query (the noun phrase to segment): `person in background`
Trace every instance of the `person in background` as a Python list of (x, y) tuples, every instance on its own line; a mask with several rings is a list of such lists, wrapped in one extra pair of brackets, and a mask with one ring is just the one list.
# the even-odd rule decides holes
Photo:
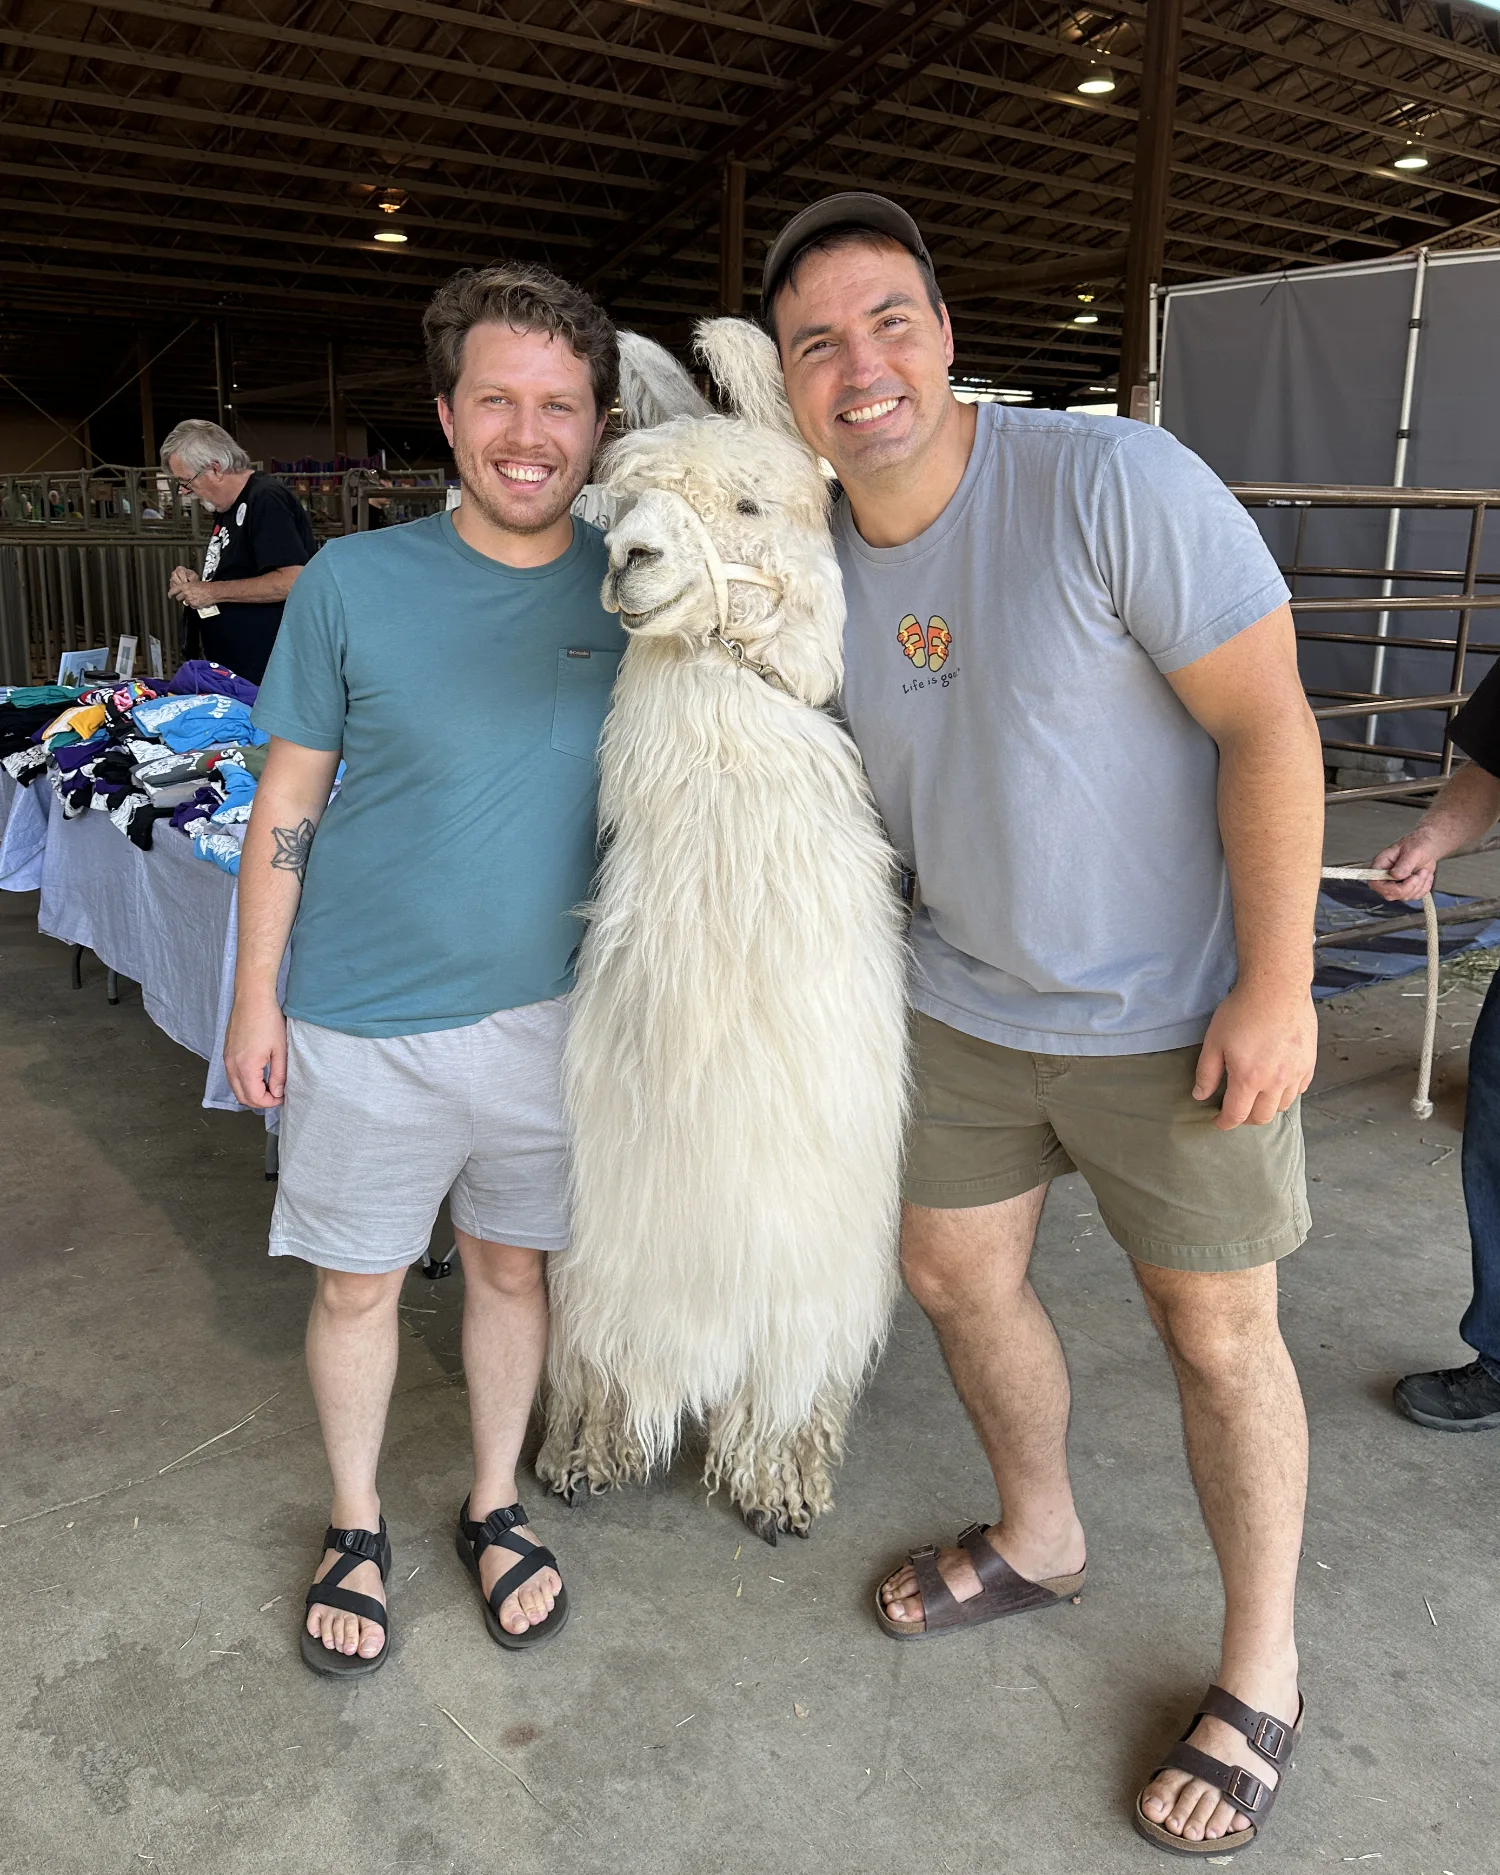
[[(580, 920), (596, 863), (596, 748), (626, 638), (599, 598), (608, 562), (601, 533), (571, 515), (617, 390), (619, 361), (615, 328), (588, 295), (541, 268), (516, 264), (460, 274), (437, 292), (424, 317), (428, 366), (463, 491), (458, 509), (328, 542), (298, 584), (253, 717), (272, 739), (242, 849), (236, 991), (224, 1056), (235, 1096), (253, 1109), (282, 1104), (280, 1176), (270, 1249), (317, 1270), (306, 1355), (333, 1484), (331, 1518), (300, 1637), (303, 1660), (324, 1675), (374, 1671), (388, 1655), (384, 1583), (391, 1557), (376, 1475), (397, 1361), (399, 1296), (407, 1269), (423, 1255), (446, 1198), (465, 1275), (463, 1351), (473, 1443), (472, 1485), (458, 1518), (458, 1550), (477, 1582), (491, 1639), (512, 1650), (547, 1642), (568, 1619), (562, 1574), (517, 1501), (517, 1466), (548, 1339), (546, 1255), (567, 1245), (567, 1153), (560, 1066)], [(284, 1013), (277, 978), (290, 933)]]
[(184, 607), (184, 641), (187, 657), (200, 656), (224, 665), (255, 684), (261, 682), (294, 583), (317, 549), (307, 514), (295, 497), (274, 477), (256, 470), (243, 448), (219, 424), (191, 418), (177, 425), (162, 442), (161, 461), (186, 495), (196, 498), (214, 519), (200, 576), (181, 564), (171, 574), (167, 596)]
[[(1462, 1181), (1471, 1241), (1473, 1291), (1458, 1332), (1477, 1357), (1465, 1366), (1407, 1374), (1393, 1389), (1397, 1408), (1416, 1423), (1435, 1430), (1470, 1431), (1500, 1427), (1500, 975), (1492, 976), (1470, 1043), (1467, 1101), (1462, 1142)], [(1389, 870), (1390, 881), (1372, 881), (1373, 889), (1387, 900), (1414, 901), (1432, 890), (1437, 862), (1481, 840), (1500, 816), (1500, 666), (1498, 662), (1454, 717), (1451, 732), (1455, 745), (1472, 759), (1449, 779), (1413, 831), (1375, 856), (1371, 866)]]

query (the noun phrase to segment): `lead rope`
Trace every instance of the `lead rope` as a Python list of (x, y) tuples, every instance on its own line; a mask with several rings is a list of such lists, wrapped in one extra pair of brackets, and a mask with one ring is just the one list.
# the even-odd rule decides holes
[[(1423, 895), (1422, 904), (1426, 934), (1427, 966), (1424, 1029), (1416, 1095), (1410, 1103), (1412, 1113), (1420, 1120), (1431, 1119), (1434, 1109), (1429, 1095), (1435, 1047), (1439, 974), (1439, 931), (1435, 902), (1431, 893)], [(1355, 867), (1323, 867), (1322, 878), (1365, 882), (1390, 879), (1388, 870)]]

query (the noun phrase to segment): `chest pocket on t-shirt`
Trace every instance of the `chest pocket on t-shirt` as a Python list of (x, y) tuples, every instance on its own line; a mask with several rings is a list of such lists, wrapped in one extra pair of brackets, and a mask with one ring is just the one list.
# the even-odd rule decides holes
[(622, 653), (603, 650), (563, 650), (558, 655), (551, 748), (588, 761), (594, 758)]

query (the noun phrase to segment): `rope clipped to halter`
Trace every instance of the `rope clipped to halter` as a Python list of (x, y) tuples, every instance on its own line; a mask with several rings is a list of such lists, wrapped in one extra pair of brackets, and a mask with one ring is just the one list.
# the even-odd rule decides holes
[[(1423, 896), (1422, 904), (1426, 934), (1426, 992), (1423, 1039), (1416, 1094), (1410, 1103), (1413, 1114), (1420, 1120), (1431, 1118), (1434, 1110), (1430, 1095), (1430, 1088), (1435, 1046), (1439, 976), (1439, 930), (1434, 898), (1430, 892)], [(1337, 879), (1364, 882), (1390, 879), (1389, 870), (1357, 867), (1323, 867), (1321, 876), (1325, 879)]]
[[(740, 641), (726, 637), (718, 626), (708, 634), (710, 640), (719, 644), (737, 665), (759, 677), (776, 688), (788, 694), (792, 694), (781, 674), (768, 664), (751, 659)], [(732, 566), (724, 568), (732, 577), (736, 571)], [(752, 569), (740, 569), (747, 572)]]
[(730, 618), (729, 587), (731, 583), (757, 585), (773, 593), (779, 606), (782, 595), (781, 581), (753, 566), (723, 560), (706, 526), (691, 505), (678, 497), (698, 537), (699, 545), (714, 593), (716, 622), (708, 637), (722, 647), (737, 665), (790, 694), (789, 687), (773, 666), (750, 657), (743, 643), (727, 635)]

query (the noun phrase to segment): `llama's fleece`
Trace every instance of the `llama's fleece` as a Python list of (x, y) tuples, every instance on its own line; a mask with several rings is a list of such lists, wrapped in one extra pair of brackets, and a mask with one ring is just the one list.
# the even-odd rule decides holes
[[(667, 353), (627, 334), (623, 397), (655, 427), (625, 434), (609, 451), (602, 480), (618, 501), (605, 600), (631, 632), (600, 747), (602, 867), (579, 961), (564, 1079), (574, 1140), (572, 1248), (553, 1261), (553, 1387), (575, 1400), (614, 1394), (624, 1447), (647, 1465), (668, 1458), (686, 1415), (720, 1421), (709, 1470), (740, 1478), (742, 1500), (754, 1473), (810, 1428), (837, 1455), (846, 1407), (880, 1344), (893, 1295), (906, 1056), (904, 923), (892, 863), (852, 740), (826, 710), (841, 682), (843, 598), (827, 525), (827, 484), (790, 423), (772, 343), (746, 321), (712, 320), (699, 328), (699, 350), (737, 415), (715, 415)], [(713, 634), (718, 618), (708, 558), (730, 563), (723, 634), (778, 681), (741, 667)], [(776, 592), (734, 576), (737, 565), (774, 579)]]

